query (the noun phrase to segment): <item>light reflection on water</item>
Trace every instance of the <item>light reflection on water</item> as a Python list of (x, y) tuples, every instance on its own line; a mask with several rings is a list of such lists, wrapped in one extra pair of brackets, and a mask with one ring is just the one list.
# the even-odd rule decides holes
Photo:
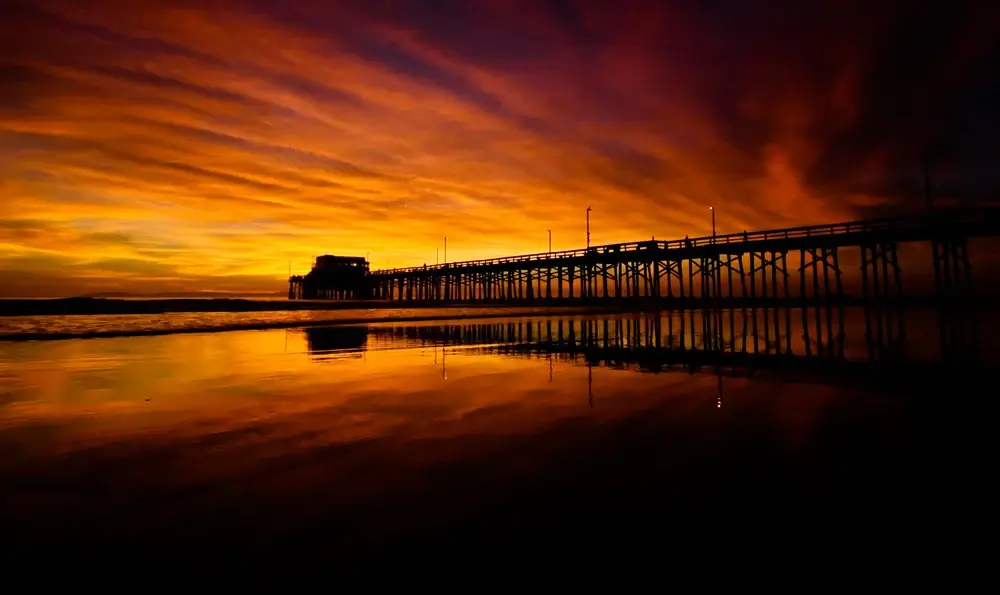
[(573, 307), (543, 307), (503, 308), (474, 306), (439, 308), (390, 308), (229, 312), (173, 312), (158, 314), (111, 314), (0, 316), (0, 340), (30, 337), (42, 338), (56, 336), (108, 336), (151, 333), (171, 333), (195, 330), (227, 330), (245, 328), (288, 327), (342, 321), (386, 320), (403, 320), (412, 318), (486, 316), (516, 312), (526, 315), (567, 313), (581, 310)]
[[(353, 413), (349, 420), (362, 414), (360, 402), (372, 405), (363, 416), (379, 427), (384, 423), (413, 425), (431, 415), (452, 419), (476, 410), (517, 403), (528, 410), (550, 402), (585, 404), (589, 390), (581, 389), (582, 376), (596, 372), (580, 370), (577, 355), (595, 358), (594, 364), (622, 368), (663, 369), (662, 362), (622, 355), (622, 349), (656, 347), (672, 351), (716, 349), (731, 352), (776, 353), (789, 346), (795, 354), (805, 354), (806, 336), (795, 324), (769, 340), (741, 333), (748, 324), (737, 315), (731, 328), (726, 317), (718, 335), (707, 335), (700, 316), (623, 314), (614, 316), (534, 317), (415, 323), (386, 323), (332, 327), (0, 344), (0, 428), (59, 423), (59, 429), (47, 438), (136, 430), (208, 419), (214, 424), (233, 425), (316, 408), (329, 412), (348, 407)], [(647, 379), (604, 369), (596, 371), (598, 382), (614, 382), (613, 395), (642, 391), (651, 386), (684, 386), (685, 392), (717, 393), (716, 380), (684, 376)], [(911, 315), (907, 358), (931, 363), (938, 357), (937, 342), (930, 339), (934, 321)], [(860, 321), (850, 316), (842, 351), (846, 360), (864, 360), (868, 356)], [(336, 421), (327, 433), (354, 436), (357, 422)], [(405, 402), (407, 406), (376, 422), (390, 402)], [(734, 379), (732, 390), (740, 390), (746, 381)], [(820, 352), (823, 342), (813, 342), (812, 353)], [(545, 393), (544, 399), (528, 398), (539, 390)], [(600, 351), (585, 354), (587, 342)]]
[[(366, 524), (450, 518), (466, 505), (582, 467), (588, 477), (630, 469), (635, 473), (662, 473), (665, 465), (721, 477), (744, 477), (746, 467), (777, 465), (776, 475), (861, 455), (883, 466), (880, 447), (912, 441), (911, 404), (867, 387), (781, 381), (781, 377), (753, 378), (651, 366), (643, 346), (671, 340), (705, 348), (704, 321), (687, 319), (684, 336), (663, 317), (619, 315), (409, 323), (0, 344), (0, 479), (17, 479), (18, 489), (6, 493), (3, 509), (31, 535), (86, 529), (89, 518), (115, 520), (118, 530), (100, 526), (109, 533), (176, 531), (176, 515), (201, 514), (191, 526), (221, 517), (251, 494), (255, 513), (265, 509), (284, 529), (315, 524), (324, 514), (353, 519), (364, 506)], [(846, 322), (845, 357), (864, 359), (863, 324), (855, 316)], [(907, 353), (933, 362), (935, 341), (911, 330)], [(399, 501), (431, 489), (436, 495), (427, 505), (399, 519)], [(781, 341), (802, 354), (805, 335), (793, 325)], [(468, 485), (503, 485), (472, 497)], [(828, 481), (841, 471), (817, 470), (815, 481)], [(240, 524), (232, 539), (263, 528)], [(631, 373), (642, 368), (667, 371), (659, 374)], [(645, 359), (628, 362), (632, 347)], [(768, 351), (763, 337), (757, 337), (758, 352)], [(144, 502), (142, 507), (122, 507), (124, 501)], [(921, 329), (918, 316), (910, 316), (908, 324)], [(856, 465), (850, 478), (863, 476)]]

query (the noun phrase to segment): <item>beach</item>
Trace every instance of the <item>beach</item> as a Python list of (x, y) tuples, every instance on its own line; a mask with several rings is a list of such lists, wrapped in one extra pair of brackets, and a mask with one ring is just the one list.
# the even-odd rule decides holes
[[(331, 572), (362, 572), (389, 563), (444, 558), (473, 563), (511, 555), (636, 545), (655, 531), (692, 537), (717, 524), (791, 532), (796, 516), (826, 508), (814, 530), (840, 531), (879, 519), (876, 534), (899, 540), (907, 519), (942, 496), (925, 483), (950, 471), (936, 467), (947, 449), (934, 439), (947, 394), (964, 391), (960, 378), (947, 384), (933, 371), (934, 348), (915, 348), (910, 380), (885, 382), (884, 372), (849, 378), (840, 372), (791, 375), (760, 363), (767, 348), (760, 337), (757, 370), (729, 359), (717, 365), (689, 354), (710, 348), (700, 317), (679, 332), (680, 317), (662, 314), (509, 315), (505, 317), (359, 323), (327, 326), (64, 340), (0, 342), (0, 478), (4, 483), (2, 523), (17, 558), (116, 560), (155, 570), (166, 559), (175, 571), (237, 568), (272, 579), (300, 564), (321, 564)], [(853, 341), (844, 352), (853, 362), (865, 359), (864, 342)]]

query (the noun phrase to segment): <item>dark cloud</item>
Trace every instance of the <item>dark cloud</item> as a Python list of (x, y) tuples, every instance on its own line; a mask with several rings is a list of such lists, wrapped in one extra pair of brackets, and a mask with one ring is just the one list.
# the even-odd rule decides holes
[(579, 0), (450, 0), (281, 3), (270, 0), (144, 1), (128, 6), (109, 0), (6, 1), (0, 29), (0, 181), (6, 202), (0, 206), (0, 270), (27, 270), (42, 254), (77, 268), (56, 285), (107, 289), (147, 275), (174, 289), (185, 283), (276, 283), (289, 260), (306, 263), (319, 252), (372, 253), (377, 266), (401, 266), (427, 261), (446, 232), (459, 259), (536, 250), (548, 228), (559, 238), (579, 237), (580, 205), (594, 206), (596, 242), (708, 233), (705, 204), (718, 205), (720, 230), (741, 230), (919, 210), (923, 204), (922, 154), (928, 154), (935, 198), (943, 202), (977, 204), (1000, 196), (997, 106), (1000, 102), (1000, 9), (988, 3), (885, 0), (660, 2)]

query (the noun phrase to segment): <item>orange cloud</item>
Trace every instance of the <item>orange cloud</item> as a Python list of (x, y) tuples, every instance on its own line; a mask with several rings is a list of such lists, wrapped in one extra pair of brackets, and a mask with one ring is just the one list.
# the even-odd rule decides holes
[[(711, 231), (707, 205), (716, 205), (720, 232), (849, 218), (900, 201), (900, 194), (883, 183), (892, 164), (883, 145), (870, 143), (848, 159), (830, 159), (864, 121), (869, 55), (886, 19), (874, 17), (851, 36), (804, 38), (796, 22), (779, 18), (770, 37), (731, 38), (726, 19), (685, 6), (582, 4), (559, 12), (535, 2), (415, 3), (338, 3), (292, 8), (269, 2), (140, 2), (123, 11), (117, 2), (45, 1), (14, 4), (0, 31), (5, 58), (0, 67), (0, 191), (0, 295), (50, 295), (106, 290), (151, 292), (225, 288), (235, 291), (281, 291), (290, 261), (300, 271), (319, 253), (370, 254), (375, 268), (430, 264), (444, 235), (449, 235), (449, 259), (467, 259), (544, 250), (552, 228), (554, 249), (579, 247), (584, 241), (584, 208), (592, 206), (594, 243), (701, 235)], [(846, 22), (851, 8), (833, 8), (816, 17)]]

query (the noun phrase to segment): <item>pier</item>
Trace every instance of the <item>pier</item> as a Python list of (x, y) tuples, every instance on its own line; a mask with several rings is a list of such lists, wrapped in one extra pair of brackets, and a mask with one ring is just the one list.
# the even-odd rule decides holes
[[(673, 308), (807, 306), (820, 302), (863, 303), (914, 299), (905, 293), (898, 246), (908, 243), (929, 243), (934, 275), (934, 299), (961, 300), (971, 295), (972, 270), (967, 241), (973, 238), (1000, 236), (1000, 207), (965, 211), (942, 211), (923, 216), (876, 219), (662, 241), (652, 240), (595, 246), (581, 249), (383, 270), (352, 269), (346, 278), (322, 268), (289, 279), (289, 299), (356, 299), (409, 303), (461, 304), (465, 303), (524, 304), (599, 304), (654, 301), (656, 306)], [(860, 287), (852, 293), (845, 290), (841, 260), (843, 249), (860, 250)]]

